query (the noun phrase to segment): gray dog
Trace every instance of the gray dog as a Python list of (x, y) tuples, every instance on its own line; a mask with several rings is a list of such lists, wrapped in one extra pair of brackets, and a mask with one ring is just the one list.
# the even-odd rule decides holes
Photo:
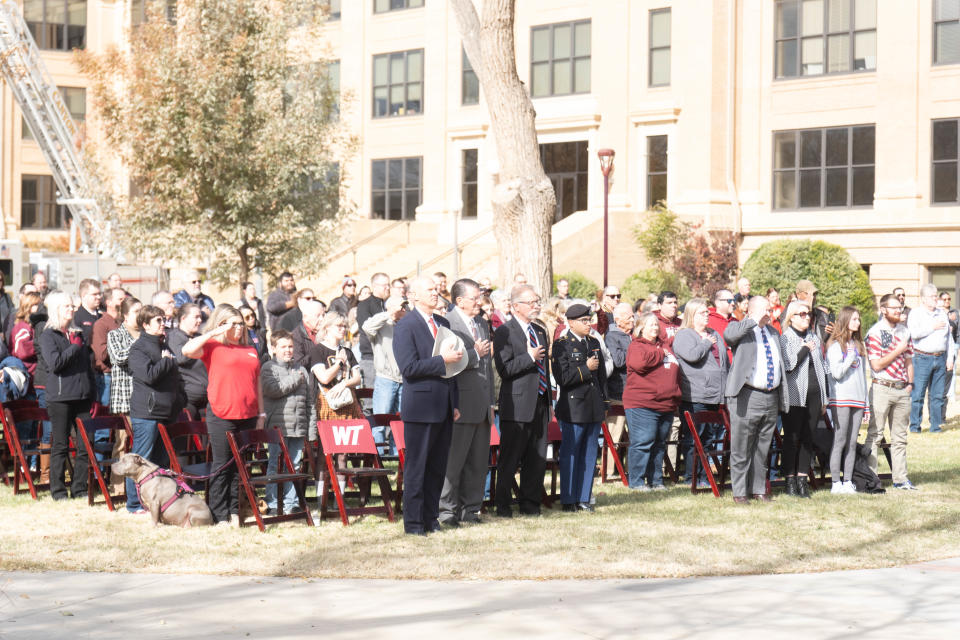
[(140, 485), (140, 501), (151, 514), (154, 526), (161, 522), (183, 527), (214, 525), (213, 515), (203, 499), (192, 493), (185, 493), (177, 497), (179, 485), (172, 477), (158, 473), (159, 467), (136, 454), (126, 453), (111, 467), (115, 473), (132, 479)]

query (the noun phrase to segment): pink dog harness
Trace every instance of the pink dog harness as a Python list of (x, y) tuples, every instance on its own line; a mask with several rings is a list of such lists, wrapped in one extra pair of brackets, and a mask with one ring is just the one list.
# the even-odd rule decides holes
[(196, 493), (184, 481), (183, 479), (172, 471), (167, 469), (157, 468), (140, 481), (135, 483), (138, 497), (140, 500), (140, 489), (142, 484), (157, 476), (169, 477), (174, 480), (178, 485), (174, 495), (163, 504), (160, 509), (161, 516), (174, 502), (186, 494), (191, 494)]

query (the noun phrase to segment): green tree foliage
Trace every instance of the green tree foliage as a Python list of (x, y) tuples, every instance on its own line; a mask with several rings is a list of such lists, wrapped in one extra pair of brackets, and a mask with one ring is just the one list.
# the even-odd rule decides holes
[(179, 260), (188, 263), (207, 262), (209, 276), (222, 285), (247, 279), (255, 267), (274, 275), (291, 266), (309, 275), (319, 272), (341, 217), (339, 169), (355, 148), (355, 141), (343, 132), (336, 115), (337, 96), (327, 80), (326, 61), (310, 62), (310, 51), (318, 48), (323, 14), (300, 0), (178, 0), (176, 25), (164, 19), (162, 2), (153, 2), (151, 19), (132, 30), (130, 51), (110, 50), (104, 54), (80, 53), (78, 60), (82, 71), (90, 78), (93, 100), (111, 153), (118, 155), (130, 177), (132, 196), (118, 203), (119, 230), (125, 245), (143, 258)]
[(762, 293), (771, 287), (777, 288), (784, 303), (799, 279), (810, 279), (818, 288), (817, 304), (828, 306), (835, 314), (845, 305), (856, 306), (861, 312), (864, 332), (878, 318), (875, 298), (867, 274), (843, 247), (821, 241), (799, 240), (778, 240), (765, 243), (752, 253), (744, 266), (743, 273), (751, 282), (753, 292)]
[(554, 274), (553, 279), (553, 295), (557, 294), (556, 283), (561, 279), (566, 279), (570, 286), (568, 295), (572, 298), (579, 298), (589, 301), (593, 301), (599, 288), (597, 284), (579, 272), (570, 272), (565, 274)]
[(729, 283), (738, 268), (737, 256), (738, 236), (730, 230), (701, 230), (702, 223), (681, 222), (675, 213), (660, 204), (647, 212), (645, 226), (639, 225), (633, 229), (634, 237), (656, 268), (636, 275), (642, 278), (636, 282), (641, 289), (655, 285), (658, 278), (667, 278), (673, 281), (682, 281), (683, 285), (670, 290), (683, 289), (693, 294), (711, 298), (715, 292)]
[(628, 277), (620, 288), (622, 296), (621, 301), (633, 304), (638, 300), (644, 299), (652, 293), (657, 294), (663, 291), (672, 291), (676, 293), (681, 303), (691, 297), (690, 291), (676, 272), (663, 270), (655, 268), (651, 268), (636, 273)]

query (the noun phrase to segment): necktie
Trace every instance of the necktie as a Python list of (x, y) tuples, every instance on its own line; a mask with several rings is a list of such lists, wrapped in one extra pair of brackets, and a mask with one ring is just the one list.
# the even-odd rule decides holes
[[(539, 379), (538, 390), (538, 395), (544, 395), (547, 388), (547, 380), (545, 366), (542, 359), (536, 361)], [(535, 332), (532, 325), (528, 325), (528, 333), (530, 346), (534, 347), (538, 346)]]
[(771, 390), (773, 389), (775, 377), (774, 372), (774, 367), (772, 351), (767, 335), (762, 327), (760, 330), (764, 347), (767, 367), (767, 382), (766, 389)]
[(428, 324), (431, 330), (432, 335), (435, 339), (437, 335), (437, 327), (433, 318), (431, 316), (428, 320)]
[(470, 325), (472, 336), (475, 341), (479, 340), (479, 335), (477, 325), (475, 320), (471, 320)]

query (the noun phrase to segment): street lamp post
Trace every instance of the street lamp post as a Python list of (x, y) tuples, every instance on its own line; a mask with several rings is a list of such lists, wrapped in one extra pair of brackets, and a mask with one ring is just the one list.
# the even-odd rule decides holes
[(615, 151), (611, 149), (606, 148), (598, 150), (598, 155), (602, 172), (604, 177), (604, 208), (603, 231), (603, 284), (605, 289), (608, 284), (608, 224), (609, 210), (608, 206), (609, 188), (609, 178), (613, 170)]

